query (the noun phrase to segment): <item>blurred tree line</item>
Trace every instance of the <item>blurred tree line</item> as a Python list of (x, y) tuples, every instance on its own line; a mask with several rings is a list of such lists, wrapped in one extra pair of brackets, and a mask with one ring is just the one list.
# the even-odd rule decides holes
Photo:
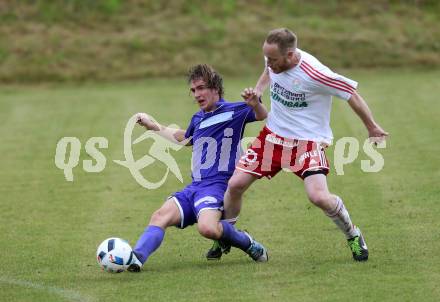
[(25, 0), (0, 1), (0, 81), (7, 82), (110, 80), (134, 79), (146, 77), (165, 77), (182, 75), (192, 63), (207, 62), (229, 76), (260, 72), (263, 65), (261, 45), (268, 30), (286, 26), (298, 34), (300, 47), (317, 56), (325, 63), (335, 68), (390, 68), (399, 67), (422, 68), (438, 68), (440, 64), (440, 1), (428, 0), (399, 1), (387, 0), (366, 1), (330, 0), (326, 1), (308, 0), (260, 0), (187, 1), (181, 0), (156, 1), (140, 0)]

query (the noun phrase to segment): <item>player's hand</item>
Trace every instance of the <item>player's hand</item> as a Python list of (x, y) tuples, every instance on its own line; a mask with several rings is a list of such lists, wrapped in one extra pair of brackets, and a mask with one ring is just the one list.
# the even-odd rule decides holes
[(261, 97), (262, 97), (264, 92), (259, 90), (260, 89), (254, 88), (254, 91), (258, 98), (261, 99)]
[(247, 103), (247, 105), (253, 108), (257, 106), (260, 102), (259, 100), (260, 98), (257, 94), (254, 88), (245, 88), (241, 94), (241, 95), (246, 103)]
[(369, 129), (368, 128), (369, 136), (369, 140), (376, 145), (386, 140), (386, 139), (389, 135), (389, 133), (383, 130), (379, 125), (375, 125), (373, 128)]
[(158, 128), (157, 124), (145, 113), (138, 113), (136, 114), (137, 118), (137, 123), (145, 127), (149, 130), (159, 130), (156, 128)]

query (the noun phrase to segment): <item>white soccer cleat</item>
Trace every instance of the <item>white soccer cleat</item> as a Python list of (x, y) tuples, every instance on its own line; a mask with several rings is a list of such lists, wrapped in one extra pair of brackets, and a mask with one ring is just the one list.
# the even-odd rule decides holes
[(254, 261), (259, 262), (267, 262), (269, 258), (268, 256), (267, 249), (260, 243), (255, 240), (246, 232), (245, 233), (249, 238), (251, 242), (250, 246), (246, 252)]
[(130, 272), (140, 272), (143, 265), (137, 257), (135, 253), (133, 251), (133, 258), (131, 263), (128, 267), (127, 270)]

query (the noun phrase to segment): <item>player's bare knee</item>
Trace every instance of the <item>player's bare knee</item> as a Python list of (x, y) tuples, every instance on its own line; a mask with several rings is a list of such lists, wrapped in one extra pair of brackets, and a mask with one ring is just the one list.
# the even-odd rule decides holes
[(206, 238), (211, 239), (219, 239), (221, 235), (219, 230), (216, 224), (202, 223), (198, 223), (198, 225), (197, 225), (199, 233)]
[(167, 224), (167, 216), (164, 210), (162, 209), (157, 209), (152, 215), (150, 219), (150, 223), (151, 225), (162, 226), (166, 226)]
[(316, 190), (318, 191), (309, 192), (308, 195), (309, 200), (315, 205), (321, 208), (325, 208), (331, 196), (328, 192), (320, 190)]

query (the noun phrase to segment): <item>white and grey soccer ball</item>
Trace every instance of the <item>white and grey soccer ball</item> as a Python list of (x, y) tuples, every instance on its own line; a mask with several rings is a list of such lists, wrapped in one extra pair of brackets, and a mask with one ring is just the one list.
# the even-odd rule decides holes
[(126, 240), (119, 238), (108, 238), (102, 242), (99, 246), (97, 250), (97, 259), (98, 263), (104, 271), (114, 273), (118, 273), (122, 272), (126, 270), (130, 264), (133, 258), (133, 252), (131, 247)]

